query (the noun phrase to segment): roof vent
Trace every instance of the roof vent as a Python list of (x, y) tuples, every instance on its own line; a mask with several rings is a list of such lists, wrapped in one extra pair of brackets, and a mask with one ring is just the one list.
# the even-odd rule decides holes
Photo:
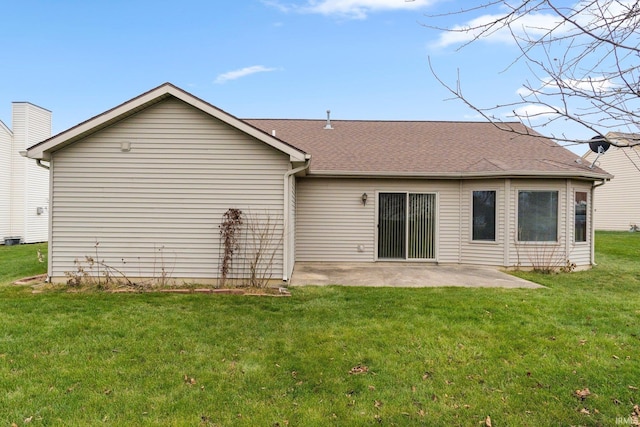
[(331, 111), (329, 110), (327, 110), (327, 117), (326, 126), (325, 124), (324, 129), (333, 129), (332, 124), (331, 126), (330, 115)]

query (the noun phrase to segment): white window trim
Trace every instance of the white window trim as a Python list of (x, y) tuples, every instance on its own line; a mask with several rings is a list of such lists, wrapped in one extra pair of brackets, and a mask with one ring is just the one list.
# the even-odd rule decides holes
[[(500, 243), (498, 239), (500, 225), (499, 220), (499, 205), (500, 189), (493, 187), (481, 187), (477, 188), (471, 188), (469, 195), (469, 224), (468, 243), (475, 245), (499, 245)], [(495, 191), (495, 234), (493, 240), (473, 240), (473, 221), (474, 217), (473, 206), (473, 193), (476, 191)]]
[[(561, 244), (560, 234), (561, 228), (560, 214), (562, 199), (561, 201), (562, 191), (557, 188), (542, 189), (538, 187), (532, 188), (525, 188), (515, 188), (515, 239), (518, 244), (556, 246)], [(519, 208), (520, 210), (519, 201), (519, 196), (520, 192), (556, 192), (558, 196), (557, 198), (556, 227), (556, 240), (541, 241), (519, 240)]]
[[(384, 190), (375, 190), (375, 224), (374, 231), (375, 237), (374, 241), (375, 245), (374, 252), (374, 262), (401, 262), (405, 263), (418, 262), (438, 262), (439, 250), (439, 232), (440, 226), (439, 222), (440, 216), (440, 196), (439, 191), (423, 191), (401, 190), (394, 190), (386, 189)], [(435, 208), (434, 233), (434, 258), (408, 258), (408, 227), (405, 228), (405, 259), (390, 259), (378, 257), (378, 242), (379, 212), (379, 197), (382, 192), (382, 194), (393, 193), (402, 193), (406, 194), (406, 198), (407, 208), (406, 213), (408, 213), (409, 194), (426, 194), (435, 195)]]
[[(590, 192), (586, 190), (580, 189), (574, 189), (573, 193), (572, 206), (571, 230), (572, 236), (572, 244), (579, 246), (590, 244), (590, 220), (591, 222), (590, 213), (590, 206), (591, 202), (590, 197)], [(575, 220), (576, 210), (575, 201), (576, 193), (585, 193), (587, 202), (586, 209), (586, 214), (585, 218), (586, 224), (585, 241), (576, 242), (575, 229)]]

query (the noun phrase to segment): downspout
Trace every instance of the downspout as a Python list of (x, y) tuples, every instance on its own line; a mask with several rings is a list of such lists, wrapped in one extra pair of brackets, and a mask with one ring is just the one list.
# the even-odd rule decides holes
[[(48, 170), (50, 169), (50, 166), (48, 166), (42, 163), (42, 159), (35, 159), (38, 166)], [(25, 150), (19, 151), (19, 153), (22, 157), (28, 158), (27, 157), (27, 151)]]
[[(47, 255), (47, 275), (46, 282), (51, 284), (52, 260), (52, 250), (51, 252), (50, 247), (52, 240), (52, 210), (48, 208), (48, 240), (47, 244), (48, 248)], [(50, 164), (46, 165), (42, 163), (42, 159), (35, 159), (37, 166), (41, 167), (47, 170), (50, 170)], [(48, 181), (49, 188), (48, 190), (50, 198), (52, 194), (53, 182), (51, 178)], [(28, 158), (26, 150), (18, 152), (23, 157)]]
[(43, 164), (41, 159), (36, 159), (36, 164), (40, 167), (45, 168), (43, 169), (49, 170), (50, 168), (51, 167), (44, 164)]
[(590, 211), (591, 221), (590, 219), (591, 225), (591, 265), (596, 267), (595, 256), (595, 219), (594, 215), (595, 211), (595, 189), (600, 186), (604, 185), (608, 180), (603, 180), (598, 184), (593, 183), (591, 190), (591, 207)]
[(307, 154), (304, 165), (286, 172), (283, 177), (284, 190), (283, 203), (283, 237), (284, 235), (283, 244), (283, 275), (282, 279), (284, 282), (288, 281), (289, 249), (290, 237), (288, 227), (289, 229), (289, 210), (290, 194), (289, 178), (293, 175), (309, 168), (310, 163), (310, 159)]
[(569, 262), (572, 248), (571, 245), (572, 241), (575, 241), (575, 235), (573, 239), (568, 238), (572, 228), (575, 228), (574, 224), (575, 220), (570, 213), (574, 210), (570, 208), (575, 197), (571, 186), (572, 182), (570, 178), (566, 178), (565, 193), (566, 208), (564, 209), (565, 233), (563, 233), (565, 241), (565, 251), (564, 261), (565, 263)]

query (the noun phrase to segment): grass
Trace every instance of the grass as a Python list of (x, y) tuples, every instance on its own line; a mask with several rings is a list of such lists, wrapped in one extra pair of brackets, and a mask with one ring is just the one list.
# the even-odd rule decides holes
[[(33, 276), (46, 273), (47, 246), (46, 242), (41, 244), (35, 244), (11, 246), (0, 245), (0, 286), (8, 284), (20, 278)], [(38, 258), (38, 250), (42, 255), (43, 262), (40, 262)]]
[[(604, 425), (629, 424), (634, 405), (640, 403), (640, 265), (640, 233), (597, 233), (597, 267), (588, 272), (548, 275), (519, 272), (520, 276), (545, 284), (549, 288), (533, 290), (439, 288), (403, 289), (332, 287), (293, 289), (292, 298), (160, 294), (48, 293), (32, 294), (30, 287), (10, 285), (12, 279), (41, 272), (43, 265), (21, 258), (35, 256), (32, 245), (0, 249), (0, 425), (213, 425), (280, 426), (371, 425), (479, 426), (490, 415), (493, 426)], [(581, 399), (574, 392), (588, 388), (591, 394)]]

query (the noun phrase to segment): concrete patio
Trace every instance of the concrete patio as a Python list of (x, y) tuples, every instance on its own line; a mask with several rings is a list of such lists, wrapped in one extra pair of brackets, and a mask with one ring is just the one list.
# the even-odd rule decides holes
[(296, 262), (290, 283), (291, 286), (315, 285), (333, 285), (383, 287), (441, 287), (445, 286), (458, 287), (529, 288), (543, 288), (541, 285), (509, 275), (495, 267), (490, 267), (470, 265), (439, 265), (423, 263), (380, 262), (372, 263), (301, 262)]

